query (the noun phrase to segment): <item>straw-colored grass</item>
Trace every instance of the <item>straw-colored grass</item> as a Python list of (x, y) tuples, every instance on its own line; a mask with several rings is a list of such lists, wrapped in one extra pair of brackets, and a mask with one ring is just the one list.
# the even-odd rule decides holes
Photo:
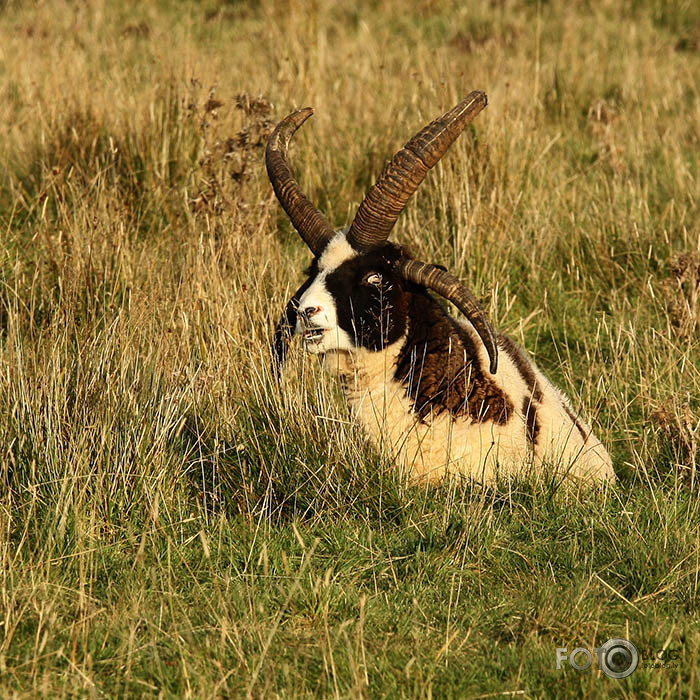
[[(691, 697), (698, 692), (699, 604), (700, 222), (700, 9), (691, 0), (585, 3), (390, 1), (384, 2), (10, 2), (0, 2), (0, 503), (0, 698), (116, 697)], [(276, 203), (263, 169), (262, 153), (271, 125), (294, 108), (312, 105), (317, 115), (296, 137), (291, 156), (302, 187), (336, 225), (344, 225), (390, 154), (426, 122), (476, 87), (487, 92), (491, 104), (427, 179), (393, 234), (422, 258), (445, 264), (480, 293), (494, 322), (521, 342), (591, 421), (612, 455), (621, 482), (604, 494), (559, 493), (525, 482), (486, 492), (456, 480), (428, 489), (408, 485), (372, 451), (349, 418), (333, 382), (296, 350), (281, 387), (269, 373), (271, 330), (310, 257)], [(557, 647), (596, 647), (611, 637), (627, 637), (643, 651), (640, 668), (626, 681), (555, 666)]]

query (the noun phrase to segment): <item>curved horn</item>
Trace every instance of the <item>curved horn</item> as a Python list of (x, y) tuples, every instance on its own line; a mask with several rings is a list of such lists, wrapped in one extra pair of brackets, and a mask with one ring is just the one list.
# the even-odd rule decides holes
[(404, 259), (399, 264), (399, 270), (405, 278), (433, 290), (457, 306), (470, 322), (482, 340), (490, 360), (490, 374), (496, 374), (498, 363), (498, 353), (495, 335), (494, 331), (484, 311), (470, 290), (464, 285), (452, 274), (433, 265), (412, 259)]
[(296, 131), (313, 113), (313, 109), (308, 108), (292, 112), (278, 124), (269, 138), (266, 149), (266, 165), (269, 178), (278, 199), (299, 234), (315, 255), (319, 254), (327, 242), (335, 233), (325, 218), (311, 203), (303, 193), (293, 175), (287, 161), (287, 150), (291, 138)]
[(440, 159), (464, 129), (487, 104), (487, 97), (482, 91), (473, 91), (455, 107), (425, 127), (408, 142), (391, 160), (373, 187), (368, 191), (355, 216), (347, 235), (347, 240), (356, 250), (366, 250), (385, 241), (404, 207), (427, 173)]

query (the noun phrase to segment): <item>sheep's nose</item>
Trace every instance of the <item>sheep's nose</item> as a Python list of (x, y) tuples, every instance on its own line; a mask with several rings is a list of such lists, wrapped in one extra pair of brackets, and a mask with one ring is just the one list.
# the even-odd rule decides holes
[(309, 306), (304, 308), (299, 311), (299, 315), (304, 322), (308, 322), (310, 318), (321, 311), (321, 307), (315, 306)]

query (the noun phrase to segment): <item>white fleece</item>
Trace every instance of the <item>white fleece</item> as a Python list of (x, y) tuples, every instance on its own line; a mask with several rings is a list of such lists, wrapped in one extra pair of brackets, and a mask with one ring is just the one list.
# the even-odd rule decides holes
[[(504, 426), (491, 421), (476, 421), (468, 416), (454, 417), (446, 411), (434, 416), (428, 415), (422, 422), (414, 412), (404, 386), (393, 379), (396, 359), (405, 340), (401, 339), (381, 352), (358, 349), (328, 353), (324, 363), (330, 370), (343, 376), (345, 393), (352, 412), (378, 448), (384, 452), (413, 479), (437, 481), (449, 472), (460, 473), (485, 484), (529, 470), (536, 472), (553, 469), (569, 478), (590, 482), (616, 480), (610, 456), (588, 426), (579, 420), (587, 434), (585, 441), (564, 407), (567, 398), (546, 379), (527, 357), (537, 377), (542, 393), (542, 400), (536, 407), (539, 429), (534, 449), (527, 435), (526, 418), (522, 410), (525, 397), (530, 397), (530, 390), (510, 356), (503, 349), (499, 354), (499, 368), (495, 377), (491, 377), (510, 399), (514, 410)], [(461, 323), (472, 336), (483, 366), (488, 366), (488, 356), (470, 323)], [(417, 362), (416, 373), (421, 371)]]

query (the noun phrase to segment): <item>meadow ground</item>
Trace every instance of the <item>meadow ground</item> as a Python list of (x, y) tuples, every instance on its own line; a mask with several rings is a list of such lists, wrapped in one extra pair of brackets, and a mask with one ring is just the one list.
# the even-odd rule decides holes
[[(700, 310), (700, 5), (692, 1), (455, 2), (448, 0), (332, 2), (20, 2), (4, 1), (0, 12), (0, 698), (519, 697), (677, 698), (697, 696), (700, 684), (699, 530)], [(576, 493), (524, 481), (485, 491), (455, 479), (431, 488), (407, 485), (371, 450), (349, 420), (334, 384), (296, 350), (282, 386), (268, 372), (270, 330), (310, 258), (273, 197), (261, 160), (270, 125), (296, 107), (313, 105), (317, 114), (296, 139), (290, 156), (303, 187), (336, 226), (345, 224), (387, 158), (417, 129), (476, 87), (489, 93), (490, 105), (432, 173), (399, 222), (394, 236), (422, 258), (445, 264), (480, 294), (494, 322), (521, 342), (594, 425), (613, 455), (620, 482), (605, 493)], [(556, 665), (556, 647), (595, 647), (612, 637), (627, 637), (643, 652), (640, 668), (624, 681)]]

